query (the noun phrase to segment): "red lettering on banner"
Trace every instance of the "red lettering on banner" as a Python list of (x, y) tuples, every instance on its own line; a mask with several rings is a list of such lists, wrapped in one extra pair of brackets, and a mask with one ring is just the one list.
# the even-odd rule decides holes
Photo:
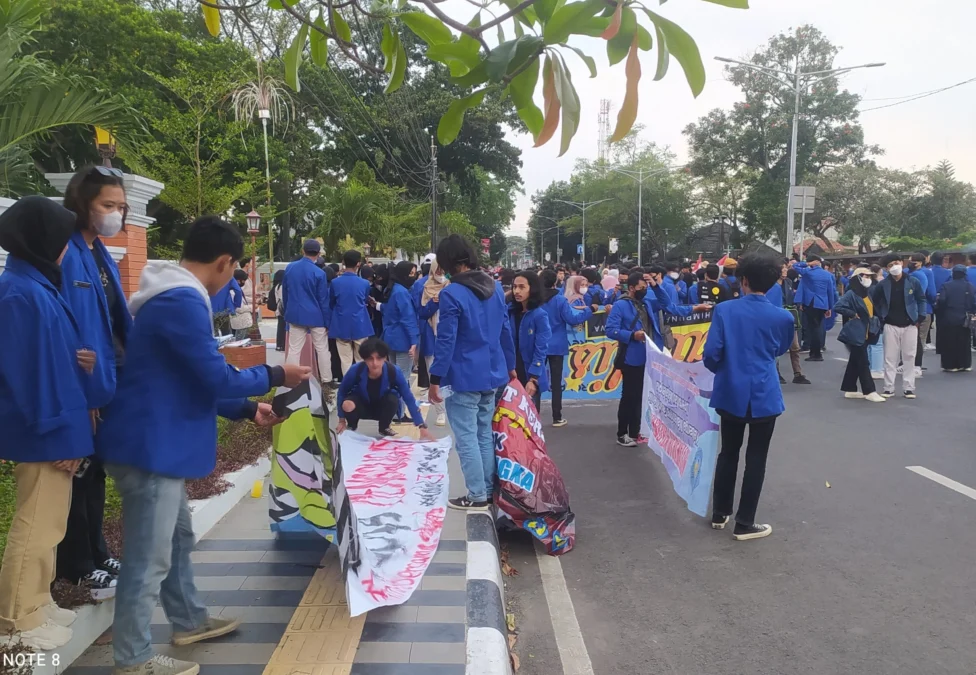
[(425, 521), (418, 533), (421, 539), (425, 542), (429, 542), (435, 535), (439, 538), (439, 534), (442, 528), (446, 513), (446, 509), (442, 508), (433, 509), (426, 514)]
[(346, 489), (352, 501), (383, 507), (393, 506), (401, 502), (406, 496), (407, 475), (403, 472), (410, 465), (412, 445), (382, 440), (370, 442), (369, 447), (355, 473), (346, 479)]
[(656, 441), (660, 445), (667, 456), (674, 462), (678, 469), (680, 474), (684, 474), (689, 454), (691, 449), (667, 427), (666, 423), (661, 420), (659, 416), (655, 415), (652, 418), (652, 432)]
[(389, 587), (378, 587), (373, 572), (370, 572), (368, 577), (360, 579), (364, 590), (368, 595), (372, 596), (373, 600), (378, 602), (389, 598)]

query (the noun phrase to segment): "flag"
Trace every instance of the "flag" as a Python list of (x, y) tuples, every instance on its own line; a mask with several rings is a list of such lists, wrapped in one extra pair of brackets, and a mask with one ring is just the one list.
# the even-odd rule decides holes
[(728, 255), (726, 254), (716, 263), (719, 267), (723, 267), (726, 262), (728, 258)]
[(692, 272), (695, 273), (699, 270), (702, 265), (702, 254), (700, 254), (698, 258), (697, 262), (694, 263), (692, 267)]

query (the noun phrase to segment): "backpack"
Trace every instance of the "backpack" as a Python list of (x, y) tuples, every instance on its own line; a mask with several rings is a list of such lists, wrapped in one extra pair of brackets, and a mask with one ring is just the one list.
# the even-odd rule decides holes
[(728, 299), (727, 294), (721, 284), (716, 281), (707, 279), (699, 285), (699, 298), (700, 302), (710, 302), (716, 304), (724, 300)]
[(727, 299), (736, 299), (740, 297), (741, 293), (741, 287), (740, 283), (737, 277), (735, 282), (728, 282), (727, 280), (727, 285), (730, 292), (730, 297)]

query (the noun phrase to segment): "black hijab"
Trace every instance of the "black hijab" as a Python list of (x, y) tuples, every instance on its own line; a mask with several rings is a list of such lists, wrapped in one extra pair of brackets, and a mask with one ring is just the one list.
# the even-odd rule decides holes
[(416, 264), (406, 261), (400, 261), (394, 266), (391, 276), (393, 282), (400, 284), (409, 290), (415, 280), (409, 277), (410, 272), (416, 269)]
[(327, 278), (327, 282), (330, 283), (334, 280), (336, 276), (336, 271), (329, 265), (325, 265), (324, 269)]
[(0, 216), (0, 246), (10, 254), (25, 261), (34, 267), (60, 290), (61, 284), (61, 269), (57, 261), (75, 230), (76, 215), (47, 197), (32, 196), (22, 198), (16, 202)]

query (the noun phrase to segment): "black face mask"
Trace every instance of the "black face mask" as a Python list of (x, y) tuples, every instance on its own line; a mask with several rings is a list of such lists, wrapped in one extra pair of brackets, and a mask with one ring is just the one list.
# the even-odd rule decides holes
[(645, 297), (647, 293), (647, 289), (646, 288), (635, 291), (635, 299), (642, 301)]

